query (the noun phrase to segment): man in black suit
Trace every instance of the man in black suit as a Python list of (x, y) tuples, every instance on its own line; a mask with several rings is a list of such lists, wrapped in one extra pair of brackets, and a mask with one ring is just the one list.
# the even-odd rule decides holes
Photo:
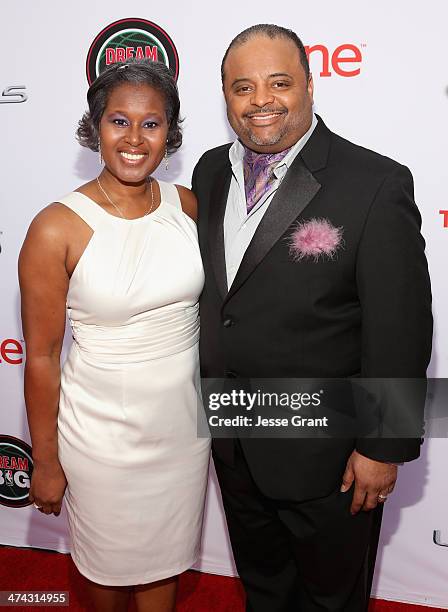
[[(239, 140), (204, 153), (194, 170), (193, 187), (199, 202), (199, 237), (207, 277), (201, 300), (201, 367), (203, 377), (232, 378), (425, 378), (431, 350), (432, 327), (430, 286), (418, 211), (414, 202), (412, 177), (408, 169), (392, 160), (355, 145), (332, 133), (313, 112), (313, 83), (303, 45), (294, 33), (278, 26), (258, 25), (242, 32), (230, 43), (221, 68), (228, 118)], [(247, 609), (256, 612), (325, 611), (356, 612), (367, 610), (383, 503), (394, 488), (398, 463), (418, 458), (420, 439), (396, 438), (258, 439), (250, 436), (214, 440), (213, 452), (236, 563), (247, 594)]]

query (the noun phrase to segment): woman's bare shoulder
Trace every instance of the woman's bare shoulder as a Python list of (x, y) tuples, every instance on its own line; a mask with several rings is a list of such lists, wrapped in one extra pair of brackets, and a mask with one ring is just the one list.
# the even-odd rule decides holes
[[(73, 222), (81, 223), (81, 219), (66, 205), (59, 201), (55, 201), (45, 207), (35, 216), (30, 225), (29, 232), (38, 233), (44, 236), (50, 237), (55, 234), (61, 237), (61, 232), (69, 227), (73, 230)], [(91, 181), (78, 187), (75, 191), (90, 197), (94, 191), (93, 187), (94, 181)]]
[(73, 214), (67, 206), (60, 202), (53, 202), (39, 211), (32, 221), (29, 228), (29, 233), (37, 234), (50, 237), (54, 234), (60, 234), (61, 230), (67, 223)]
[(30, 225), (19, 256), (19, 271), (21, 276), (26, 275), (27, 270), (33, 270), (38, 269), (43, 276), (50, 274), (55, 262), (64, 263), (67, 250), (67, 229), (69, 221), (68, 216), (70, 210), (61, 203), (55, 202), (44, 208), (35, 216)]
[(36, 242), (40, 244), (46, 244), (51, 247), (60, 244), (66, 245), (69, 238), (78, 223), (81, 227), (83, 223), (81, 219), (67, 206), (61, 202), (56, 201), (51, 203), (38, 212), (31, 222), (27, 234), (26, 241)]
[(186, 214), (195, 221), (197, 220), (197, 199), (194, 193), (189, 189), (183, 186), (175, 184), (178, 191), (181, 201), (182, 208), (185, 214)]

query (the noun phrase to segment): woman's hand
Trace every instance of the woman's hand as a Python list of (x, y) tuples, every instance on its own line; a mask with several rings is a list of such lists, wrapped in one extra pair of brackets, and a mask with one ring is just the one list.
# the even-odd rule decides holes
[(35, 462), (31, 482), (29, 498), (38, 507), (39, 511), (48, 514), (54, 513), (56, 517), (60, 514), (63, 497), (67, 482), (65, 475), (58, 460), (52, 462), (44, 463)]

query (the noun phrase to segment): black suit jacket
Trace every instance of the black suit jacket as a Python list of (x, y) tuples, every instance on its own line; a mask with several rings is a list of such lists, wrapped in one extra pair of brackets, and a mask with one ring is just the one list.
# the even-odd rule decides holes
[[(232, 286), (227, 292), (223, 235), (223, 221), (231, 177), (228, 144), (206, 152), (194, 170), (192, 187), (199, 201), (198, 231), (206, 279), (200, 302), (201, 329), (200, 350), (202, 377), (354, 377), (425, 377), (431, 351), (432, 327), (430, 286), (423, 239), (420, 233), (421, 218), (414, 202), (412, 176), (407, 168), (390, 159), (355, 145), (331, 132), (320, 118), (316, 129), (289, 169), (260, 224), (244, 256)], [(399, 462), (412, 460), (419, 455), (420, 439), (356, 439), (310, 440), (241, 439), (242, 445), (254, 479), (267, 496), (298, 500), (325, 495), (338, 486), (348, 457), (354, 448), (366, 456), (383, 461)], [(343, 230), (343, 245), (333, 258), (292, 260), (288, 242), (297, 222), (322, 217)], [(228, 463), (233, 462), (233, 440), (216, 439), (213, 446), (215, 456)]]

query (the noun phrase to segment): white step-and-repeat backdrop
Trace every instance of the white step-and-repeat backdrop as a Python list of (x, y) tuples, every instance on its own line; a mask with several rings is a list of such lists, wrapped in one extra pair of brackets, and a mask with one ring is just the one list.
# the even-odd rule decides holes
[[(448, 291), (446, 268), (448, 229), (447, 171), (448, 104), (447, 39), (448, 6), (444, 0), (419, 3), (406, 0), (360, 2), (356, 0), (307, 2), (258, 0), (255, 4), (232, 0), (222, 3), (197, 0), (154, 3), (136, 0), (125, 6), (120, 0), (63, 2), (52, 0), (4, 2), (0, 8), (0, 246), (0, 543), (69, 551), (65, 514), (58, 518), (43, 516), (25, 503), (28, 491), (29, 438), (22, 395), (24, 344), (21, 330), (16, 266), (18, 253), (29, 223), (39, 209), (97, 175), (100, 166), (96, 155), (76, 144), (73, 133), (86, 105), (87, 73), (93, 76), (100, 62), (110, 62), (130, 54), (154, 56), (174, 64), (177, 51), (185, 139), (182, 149), (172, 159), (169, 171), (159, 170), (160, 178), (189, 186), (192, 168), (203, 151), (234, 138), (227, 125), (220, 86), (219, 66), (225, 49), (235, 34), (256, 22), (277, 23), (294, 29), (308, 47), (315, 84), (316, 108), (331, 129), (354, 141), (394, 158), (409, 166), (414, 174), (417, 201), (422, 212), (434, 293), (435, 341), (430, 376), (448, 378)], [(441, 438), (425, 441), (420, 460), (400, 468), (398, 487), (387, 503), (374, 587), (375, 596), (448, 608), (448, 497), (446, 474), (448, 441)], [(207, 504), (202, 555), (198, 569), (231, 576), (234, 572), (216, 481), (212, 473)]]

